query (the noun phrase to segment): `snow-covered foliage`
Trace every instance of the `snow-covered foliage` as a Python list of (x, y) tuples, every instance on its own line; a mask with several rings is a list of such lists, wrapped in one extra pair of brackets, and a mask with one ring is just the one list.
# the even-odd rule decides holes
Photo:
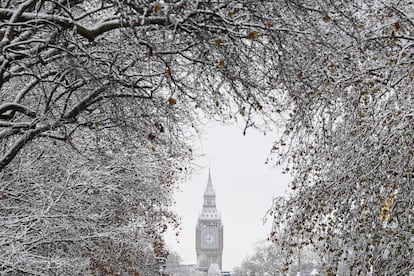
[(252, 256), (248, 256), (238, 267), (234, 268), (234, 273), (236, 276), (259, 275), (266, 275), (266, 273), (269, 275), (279, 275), (282, 273), (283, 263), (283, 257), (280, 250), (272, 244), (264, 244), (264, 243), (257, 246)]
[[(190, 146), (191, 132), (203, 116), (225, 119), (237, 116), (246, 118), (246, 126), (253, 126), (252, 113), (262, 111), (270, 115), (273, 102), (267, 97), (271, 87), (270, 50), (265, 38), (270, 26), (264, 19), (255, 16), (258, 7), (250, 1), (201, 1), (35, 0), (8, 0), (0, 2), (0, 230), (0, 271), (9, 274), (56, 274), (76, 275), (87, 269), (113, 275), (131, 269), (143, 275), (157, 275), (165, 253), (161, 235), (167, 225), (176, 226), (175, 216), (168, 211), (171, 200), (171, 189), (188, 166), (192, 155)], [(269, 117), (261, 116), (260, 124)], [(260, 62), (261, 67), (251, 66)]]
[(105, 148), (105, 152), (98, 154), (95, 148), (89, 149), (85, 147), (81, 156), (68, 145), (51, 143), (46, 139), (40, 138), (38, 143), (30, 145), (4, 171), (2, 178), (0, 236), (0, 260), (2, 272), (7, 273), (46, 275), (54, 274), (67, 275), (76, 275), (96, 271), (109, 275), (138, 272), (142, 275), (154, 275), (154, 271), (158, 272), (166, 256), (162, 235), (169, 225), (178, 226), (177, 218), (169, 210), (173, 185), (175, 178), (170, 167), (175, 164), (161, 154), (152, 154), (139, 145), (139, 140), (128, 141), (114, 138), (117, 134), (112, 131), (107, 131), (91, 138), (82, 137), (82, 143), (96, 143)]
[[(283, 250), (276, 245), (267, 241), (258, 243), (253, 254), (245, 259), (239, 266), (234, 269), (234, 275), (237, 276), (262, 275), (284, 275), (289, 274), (285, 270), (285, 261), (288, 256)], [(319, 258), (316, 256), (314, 251), (309, 247), (303, 247), (301, 248), (297, 247), (292, 254), (294, 255), (294, 260), (288, 268), (290, 275), (311, 275), (310, 273), (318, 268)]]
[[(244, 118), (248, 128), (271, 122), (274, 113), (286, 118), (285, 134), (274, 148), (275, 157), (284, 161), (293, 178), (291, 197), (275, 200), (273, 211), (275, 227), (272, 239), (289, 252), (289, 247), (298, 247), (297, 241), (312, 244), (320, 253), (325, 274), (336, 274), (339, 264), (345, 264), (352, 274), (387, 272), (394, 275), (404, 275), (413, 269), (413, 154), (413, 119), (414, 5), (410, 0), (395, 1), (341, 0), (236, 1), (66, 0), (6, 0), (0, 2), (0, 161), (1, 269), (16, 273), (48, 274), (47, 269), (70, 269), (76, 258), (86, 259), (98, 267), (108, 265), (108, 259), (120, 259), (135, 254), (145, 254), (137, 261), (156, 259), (163, 249), (159, 236), (166, 222), (173, 216), (167, 212), (171, 193), (162, 183), (174, 183), (191, 159), (191, 129), (203, 115), (217, 119)], [(136, 234), (142, 242), (128, 243)], [(93, 245), (94, 236), (99, 237), (100, 245)], [(151, 212), (161, 211), (161, 218)]]
[(413, 249), (414, 219), (414, 199), (413, 180), (414, 158), (414, 92), (413, 87), (414, 63), (414, 4), (410, 1), (286, 1), (275, 16), (289, 18), (290, 28), (297, 30), (296, 34), (282, 36), (281, 41), (283, 50), (280, 56), (285, 65), (279, 74), (285, 78), (287, 92), (291, 101), (286, 129), (281, 141), (274, 146), (274, 154), (285, 160), (286, 170), (294, 177), (291, 185), (292, 193), (288, 199), (275, 199), (273, 208), (274, 226), (273, 239), (285, 249), (298, 247), (297, 239), (316, 247), (323, 261), (324, 275), (338, 274), (338, 264), (345, 265), (351, 275), (373, 274), (406, 275), (414, 269)]
[[(1, 99), (0, 113), (4, 151), (0, 160), (0, 171), (29, 143), (41, 136), (68, 141), (72, 134), (85, 128), (107, 128), (122, 125), (125, 131), (138, 131), (156, 141), (167, 127), (174, 129), (168, 139), (176, 138), (182, 124), (196, 124), (195, 115), (204, 110), (217, 118), (229, 118), (239, 113), (248, 118), (253, 111), (269, 110), (270, 103), (267, 93), (270, 88), (271, 75), (268, 69), (271, 59), (268, 46), (258, 37), (267, 30), (266, 24), (253, 16), (255, 4), (248, 1), (127, 1), (66, 1), (23, 1), (2, 1), (0, 8), (0, 17), (3, 23), (0, 32), (0, 77)], [(261, 66), (250, 66), (259, 62)], [(255, 124), (248, 119), (248, 125)]]

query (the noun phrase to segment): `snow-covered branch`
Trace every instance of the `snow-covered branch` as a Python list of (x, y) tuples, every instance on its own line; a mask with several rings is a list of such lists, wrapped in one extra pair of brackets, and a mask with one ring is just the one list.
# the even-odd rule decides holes
[(96, 37), (113, 30), (128, 27), (134, 27), (150, 25), (164, 25), (168, 24), (168, 19), (164, 16), (137, 17), (133, 19), (139, 22), (143, 22), (138, 24), (122, 19), (107, 20), (91, 26), (88, 26), (70, 17), (61, 16), (53, 14), (44, 13), (24, 12), (20, 11), (16, 13), (16, 11), (12, 9), (8, 9), (0, 8), (0, 18), (7, 19), (11, 22), (15, 22), (18, 20), (21, 22), (29, 21), (33, 22), (37, 21), (47, 23), (53, 23), (61, 26), (61, 27), (70, 29), (75, 28), (78, 33), (79, 34), (90, 41), (94, 41)]
[[(19, 112), (24, 114), (30, 117), (35, 118), (36, 116), (36, 112), (30, 109), (23, 105), (15, 103), (5, 103), (1, 105), (0, 106), (0, 119), (10, 119), (14, 116), (15, 112)], [(7, 112), (9, 114), (4, 114)]]

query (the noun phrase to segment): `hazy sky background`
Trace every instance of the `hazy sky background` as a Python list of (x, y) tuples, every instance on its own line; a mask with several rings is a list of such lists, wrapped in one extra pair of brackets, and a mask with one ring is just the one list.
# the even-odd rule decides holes
[(223, 270), (230, 270), (241, 263), (248, 255), (252, 255), (256, 242), (266, 239), (271, 227), (271, 220), (263, 226), (263, 219), (267, 211), (271, 206), (273, 197), (284, 195), (290, 178), (278, 169), (264, 164), (276, 137), (276, 133), (272, 133), (265, 136), (257, 131), (251, 130), (247, 132), (246, 136), (242, 136), (242, 128), (236, 125), (221, 125), (216, 123), (207, 128), (204, 136), (198, 142), (200, 151), (205, 157), (196, 158), (196, 162), (204, 167), (194, 174), (186, 182), (181, 184), (181, 192), (176, 193), (176, 211), (182, 218), (182, 230), (178, 242), (173, 233), (167, 234), (167, 242), (169, 247), (180, 255), (184, 263), (196, 263), (195, 240), (195, 228), (199, 212), (202, 210), (203, 194), (207, 184), (209, 165), (211, 169), (212, 184), (216, 192), (217, 209), (221, 212), (224, 230)]

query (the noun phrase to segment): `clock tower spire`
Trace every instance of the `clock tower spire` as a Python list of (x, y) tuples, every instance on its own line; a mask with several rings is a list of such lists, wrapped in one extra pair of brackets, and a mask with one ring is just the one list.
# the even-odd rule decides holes
[(215, 198), (215, 193), (214, 189), (212, 185), (211, 176), (210, 170), (209, 169), (209, 173), (207, 185), (205, 190), (204, 195), (203, 211), (208, 211), (208, 208), (214, 208), (216, 207)]
[(223, 236), (223, 226), (220, 215), (216, 207), (216, 195), (212, 183), (210, 170), (206, 188), (204, 193), (203, 206), (201, 213), (199, 215), (196, 228), (196, 242), (197, 264), (199, 270), (207, 272), (211, 264), (218, 264), (219, 268), (222, 269)]

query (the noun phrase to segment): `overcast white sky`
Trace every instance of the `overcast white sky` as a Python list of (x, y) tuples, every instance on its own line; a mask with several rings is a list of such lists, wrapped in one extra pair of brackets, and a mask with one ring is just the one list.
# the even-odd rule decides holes
[(221, 214), (224, 227), (223, 269), (230, 270), (241, 263), (246, 256), (253, 253), (255, 243), (266, 238), (271, 228), (271, 221), (263, 226), (263, 218), (270, 207), (274, 196), (284, 195), (290, 178), (279, 170), (265, 164), (266, 159), (276, 137), (275, 133), (264, 136), (263, 133), (251, 130), (247, 132), (246, 136), (242, 136), (242, 129), (236, 125), (223, 125), (215, 124), (206, 130), (206, 134), (199, 142), (200, 151), (206, 156), (195, 161), (205, 167), (181, 184), (181, 192), (176, 193), (176, 212), (181, 216), (183, 229), (178, 241), (171, 232), (167, 237), (167, 242), (170, 248), (178, 253), (185, 263), (196, 263), (195, 242), (195, 227), (198, 215), (202, 207), (203, 195), (208, 179), (209, 162), (211, 169), (212, 182), (217, 196), (217, 207)]

